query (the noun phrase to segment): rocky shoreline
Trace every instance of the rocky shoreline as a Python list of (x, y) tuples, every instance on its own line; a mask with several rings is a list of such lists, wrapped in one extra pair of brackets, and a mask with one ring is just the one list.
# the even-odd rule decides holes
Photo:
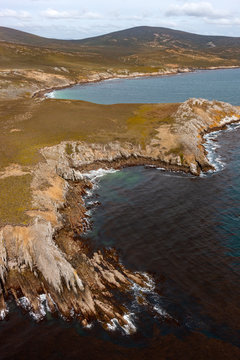
[(188, 73), (198, 71), (209, 71), (223, 69), (232, 69), (239, 68), (239, 66), (232, 65), (234, 66), (221, 66), (200, 68), (196, 67), (179, 67), (167, 68), (164, 70), (149, 72), (143, 72), (131, 71), (127, 69), (120, 69), (117, 71), (112, 71), (111, 69), (102, 71), (103, 72), (92, 71), (85, 75), (70, 74), (68, 69), (61, 70), (60, 72), (53, 69), (53, 72), (45, 72), (41, 69), (1, 69), (0, 74), (2, 86), (0, 90), (0, 100), (18, 99), (26, 97), (36, 99), (41, 99), (49, 93), (53, 91), (71, 87), (77, 85), (98, 82), (106, 80), (123, 79), (128, 79), (142, 77), (172, 76), (183, 73)]
[(35, 91), (32, 95), (32, 98), (41, 98), (54, 91), (55, 90), (60, 90), (72, 87), (78, 85), (84, 85), (90, 83), (96, 83), (107, 80), (127, 79), (147, 77), (173, 76), (179, 74), (190, 73), (200, 71), (208, 71), (230, 69), (235, 69), (240, 68), (239, 66), (220, 66), (212, 67), (206, 68), (175, 68), (162, 71), (145, 73), (141, 73), (137, 72), (122, 74), (105, 72), (97, 73), (93, 74), (86, 78), (79, 81), (70, 81), (68, 85), (61, 85), (43, 89)]
[[(89, 326), (94, 321), (98, 321), (107, 329), (112, 329), (117, 324), (127, 333), (135, 332), (135, 328), (126, 305), (128, 301), (135, 300), (144, 306), (148, 306), (143, 292), (153, 291), (154, 283), (149, 275), (131, 272), (121, 264), (114, 250), (94, 251), (81, 236), (89, 226), (87, 210), (84, 200), (87, 190), (92, 187), (90, 172), (102, 169), (120, 169), (126, 166), (149, 165), (176, 171), (182, 171), (196, 175), (213, 168), (207, 158), (204, 146), (204, 134), (224, 128), (228, 124), (240, 120), (240, 110), (228, 104), (216, 101), (208, 101), (201, 99), (190, 99), (177, 107), (176, 111), (170, 115), (170, 121), (161, 122), (164, 110), (156, 108), (147, 110), (147, 115), (157, 120), (150, 138), (135, 142), (114, 140), (109, 142), (63, 141), (56, 145), (43, 147), (40, 151), (43, 160), (26, 170), (18, 164), (12, 165), (0, 173), (0, 178), (5, 179), (14, 175), (32, 174), (31, 186), (32, 204), (27, 213), (30, 219), (28, 225), (5, 225), (0, 228), (0, 319), (4, 319), (9, 312), (8, 301), (11, 298), (37, 321), (41, 320), (50, 312), (68, 319), (77, 318), (83, 326)], [(41, 70), (0, 70), (7, 87), (0, 93), (5, 99), (18, 98), (26, 95), (39, 112), (42, 103), (47, 102), (45, 95), (53, 90), (75, 85), (112, 79), (172, 75), (202, 70), (195, 68), (170, 68), (163, 71), (146, 73), (132, 72), (127, 70), (94, 72), (85, 77), (73, 78), (65, 68), (58, 73), (55, 67), (55, 73), (46, 73)], [(21, 116), (19, 123), (31, 116), (31, 110)], [(141, 115), (141, 110), (137, 109), (132, 113), (133, 119)], [(208, 68), (209, 70), (238, 67), (237, 66)], [(18, 89), (14, 84), (15, 80), (21, 81)], [(137, 295), (131, 290), (137, 286), (139, 290)], [(10, 131), (22, 131), (14, 127)], [(169, 116), (169, 110), (165, 113)]]
[[(153, 283), (150, 277), (146, 274), (134, 273), (124, 268), (114, 250), (109, 250), (93, 252), (90, 246), (81, 237), (82, 233), (89, 227), (87, 211), (83, 198), (92, 184), (85, 175), (80, 175), (79, 170), (73, 170), (62, 163), (57, 172), (62, 172), (61, 177), (56, 173), (53, 179), (54, 167), (51, 160), (44, 164), (39, 164), (35, 178), (35, 200), (38, 204), (38, 210), (30, 214), (34, 219), (33, 224), (27, 228), (7, 226), (0, 232), (0, 238), (7, 248), (10, 242), (19, 242), (20, 248), (13, 249), (14, 245), (11, 243), (11, 250), (19, 253), (14, 255), (15, 261), (2, 256), (5, 267), (1, 263), (1, 287), (2, 293), (0, 299), (1, 308), (0, 313), (3, 320), (8, 313), (7, 299), (12, 295), (17, 304), (27, 312), (37, 321), (42, 320), (48, 312), (61, 316), (67, 320), (78, 319), (84, 327), (89, 327), (93, 321), (98, 320), (106, 330), (119, 326), (125, 333), (130, 334), (136, 330), (126, 307), (117, 301), (117, 292), (121, 292), (121, 298), (125, 297), (125, 301), (132, 299), (134, 295), (131, 289), (136, 284), (141, 292), (152, 289)], [(44, 181), (49, 181), (53, 184), (54, 190), (47, 193), (43, 187)], [(136, 301), (145, 303), (144, 296), (140, 293)], [(23, 245), (24, 241), (28, 243), (25, 249)], [(44, 177), (49, 174), (52, 178)], [(55, 195), (58, 194), (58, 202)], [(11, 256), (8, 250), (8, 257)], [(8, 274), (4, 272), (10, 270)]]
[[(42, 148), (41, 153), (44, 159), (32, 169), (33, 178), (31, 188), (33, 196), (32, 210), (28, 211), (31, 221), (29, 226), (6, 225), (0, 229), (0, 286), (1, 290), (0, 301), (0, 315), (2, 319), (8, 314), (7, 299), (13, 295), (17, 304), (22, 307), (37, 320), (43, 319), (48, 311), (58, 314), (67, 319), (77, 318), (84, 326), (88, 326), (96, 319), (108, 330), (116, 323), (129, 334), (135, 331), (129, 312), (125, 305), (126, 301), (134, 295), (131, 290), (134, 285), (139, 286), (141, 295), (135, 300), (145, 305), (144, 292), (152, 288), (153, 283), (149, 275), (131, 272), (120, 263), (116, 253), (111, 250), (93, 252), (86, 242), (81, 238), (81, 234), (88, 228), (88, 217), (84, 199), (87, 190), (92, 186), (89, 172), (100, 169), (119, 169), (125, 166), (150, 165), (188, 172), (196, 175), (213, 168), (206, 156), (206, 151), (203, 146), (203, 135), (209, 132), (222, 129), (229, 124), (240, 120), (240, 110), (228, 104), (200, 99), (190, 99), (179, 106), (174, 115), (175, 122), (170, 127), (162, 126), (156, 129), (156, 134), (147, 145), (143, 146), (127, 143), (113, 142), (106, 144), (88, 143), (76, 141), (62, 142), (58, 145)], [(175, 148), (166, 152), (166, 144), (173, 144)], [(120, 304), (115, 293), (121, 294), (124, 301)]]

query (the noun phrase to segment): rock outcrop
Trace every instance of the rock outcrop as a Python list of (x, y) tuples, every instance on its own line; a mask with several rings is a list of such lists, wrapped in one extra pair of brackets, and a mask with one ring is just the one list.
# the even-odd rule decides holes
[(131, 289), (134, 284), (145, 290), (151, 287), (148, 275), (130, 272), (120, 263), (115, 251), (93, 251), (89, 245), (81, 236), (89, 225), (87, 211), (84, 201), (87, 189), (91, 188), (95, 170), (101, 169), (119, 168), (129, 165), (148, 164), (186, 171), (196, 175), (212, 167), (207, 158), (203, 145), (203, 137), (204, 133), (221, 128), (232, 122), (238, 121), (240, 117), (238, 108), (221, 102), (198, 99), (191, 99), (181, 105), (173, 116), (174, 120), (171, 126), (162, 125), (148, 144), (143, 147), (129, 143), (112, 142), (108, 144), (88, 144), (84, 142), (63, 142), (55, 146), (45, 147), (41, 151), (45, 161), (41, 162), (32, 170), (33, 180), (31, 185), (33, 197), (32, 209), (28, 214), (32, 220), (29, 226), (20, 226), (8, 225), (0, 229), (0, 317), (4, 318), (8, 311), (6, 303), (9, 294), (15, 298), (17, 303), (28, 311), (37, 319), (44, 317), (47, 311), (57, 312), (67, 318), (77, 317), (85, 327), (97, 318), (106, 328), (115, 320), (128, 332), (135, 330), (128, 316), (128, 311), (124, 304), (119, 304), (115, 295), (120, 292), (127, 299), (132, 296)]

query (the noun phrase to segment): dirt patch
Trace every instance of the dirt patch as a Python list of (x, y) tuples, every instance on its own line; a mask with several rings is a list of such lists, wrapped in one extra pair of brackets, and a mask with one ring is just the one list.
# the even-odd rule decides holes
[(7, 167), (4, 171), (0, 172), (0, 179), (4, 179), (11, 176), (21, 176), (25, 175), (30, 174), (30, 170), (28, 168), (28, 170), (24, 167), (23, 167), (18, 164), (12, 164)]

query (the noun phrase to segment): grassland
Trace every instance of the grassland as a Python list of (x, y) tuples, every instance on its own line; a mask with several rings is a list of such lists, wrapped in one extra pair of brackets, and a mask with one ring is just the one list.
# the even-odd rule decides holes
[(0, 225), (9, 223), (16, 224), (21, 224), (26, 225), (29, 219), (25, 212), (31, 208), (31, 197), (30, 184), (32, 179), (31, 175), (24, 175), (22, 176), (11, 176), (0, 180), (0, 186), (1, 190), (0, 195)]
[(33, 92), (50, 87), (62, 87), (75, 82), (88, 81), (91, 77), (97, 80), (106, 77), (120, 76), (137, 73), (146, 74), (168, 71), (189, 70), (203, 68), (234, 66), (240, 66), (240, 38), (232, 38), (208, 36), (203, 36), (181, 32), (169, 29), (144, 27), (130, 29), (94, 38), (76, 41), (47, 39), (15, 30), (0, 27), (0, 66), (0, 79), (1, 83), (0, 98), (5, 98), (21, 96), (30, 96)]
[[(131, 104), (101, 105), (80, 101), (47, 99), (43, 101), (26, 99), (4, 101), (0, 103), (0, 171), (4, 172), (12, 164), (19, 164), (25, 169), (30, 169), (39, 162), (43, 160), (39, 152), (41, 148), (58, 144), (62, 141), (72, 140), (93, 143), (107, 143), (113, 141), (128, 142), (145, 145), (159, 125), (169, 123), (172, 113), (178, 105), (172, 104), (151, 105)], [(0, 202), (0, 225), (10, 222), (17, 223), (22, 223), (26, 222), (25, 210), (30, 208), (30, 197), (29, 176), (15, 176), (0, 179), (1, 195)], [(67, 153), (71, 152), (71, 148), (66, 148)]]
[[(145, 146), (161, 125), (171, 125), (173, 121), (172, 113), (176, 110), (177, 104), (146, 105), (136, 104), (100, 105), (77, 101), (31, 99), (33, 93), (47, 88), (67, 86), (72, 83), (137, 73), (150, 74), (161, 71), (177, 71), (182, 69), (207, 68), (214, 66), (240, 66), (240, 42), (239, 38), (207, 37), (175, 31), (169, 29), (141, 27), (90, 39), (75, 41), (67, 41), (42, 38), (14, 30), (0, 27), (0, 114), (0, 186), (1, 190), (0, 207), (0, 225), (8, 223), (18, 223), (23, 224), (27, 222), (26, 210), (31, 208), (31, 200), (30, 180), (34, 165), (43, 160), (39, 152), (42, 147), (57, 144), (64, 140), (72, 140), (90, 142), (107, 143), (111, 141), (128, 142)], [(11, 171), (9, 177), (5, 176), (10, 164), (18, 164), (27, 169), (28, 175), (15, 176)], [(71, 148), (66, 148), (67, 153), (71, 154)]]
[[(173, 73), (214, 66), (240, 66), (239, 39), (234, 40), (205, 37), (163, 29), (149, 28), (140, 28), (82, 41), (64, 41), (44, 38), (0, 27), (0, 227), (0, 312), (2, 319), (8, 311), (5, 302), (10, 294), (29, 299), (32, 313), (42, 317), (42, 303), (39, 296), (46, 293), (46, 299), (52, 312), (57, 310), (66, 318), (71, 318), (74, 311), (85, 326), (96, 318), (106, 324), (119, 317), (119, 323), (126, 326), (126, 320), (122, 314), (126, 311), (122, 305), (114, 304), (115, 289), (125, 291), (134, 282), (142, 287), (146, 285), (142, 276), (125, 271), (122, 265), (117, 262), (115, 252), (98, 252), (90, 255), (85, 242), (76, 241), (76, 236), (86, 229), (86, 210), (82, 197), (85, 192), (86, 179), (82, 180), (81, 170), (86, 171), (107, 165), (117, 167), (147, 163), (199, 174), (200, 169), (210, 169), (202, 145), (202, 132), (220, 126), (223, 117), (240, 116), (239, 110), (230, 106), (202, 100), (190, 100), (182, 104), (130, 104), (100, 105), (81, 101), (48, 99), (40, 96), (47, 89), (66, 86), (78, 82), (98, 81), (107, 77), (143, 75), (164, 72)], [(208, 46), (213, 40), (216, 44)]]

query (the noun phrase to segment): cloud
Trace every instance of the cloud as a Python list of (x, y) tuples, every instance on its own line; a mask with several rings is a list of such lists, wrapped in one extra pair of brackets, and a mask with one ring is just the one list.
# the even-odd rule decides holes
[(180, 5), (176, 4), (171, 5), (167, 11), (166, 14), (168, 16), (185, 16), (198, 17), (202, 17), (210, 19), (219, 19), (228, 17), (229, 13), (225, 11), (215, 9), (211, 3), (207, 2), (187, 2), (185, 3)]
[(45, 17), (53, 19), (99, 19), (102, 17), (101, 14), (93, 12), (85, 11), (79, 12), (81, 11), (75, 10), (64, 11), (60, 11), (53, 9), (49, 8), (46, 10), (41, 12), (41, 14)]
[(221, 25), (225, 26), (240, 25), (240, 19), (239, 17), (235, 17), (233, 18), (229, 18), (213, 19), (206, 19), (206, 22), (209, 24)]
[(148, 10), (144, 11), (142, 11), (138, 13), (135, 12), (134, 14), (130, 13), (126, 14), (127, 13), (122, 13), (119, 11), (112, 11), (107, 13), (106, 17), (107, 19), (112, 21), (116, 21), (116, 22), (120, 28), (123, 28), (129, 26), (137, 26), (141, 25), (160, 26), (174, 27), (177, 25), (175, 21), (172, 21), (168, 18), (161, 18), (157, 12), (151, 12)]
[(0, 17), (9, 18), (15, 18), (23, 20), (27, 20), (31, 18), (31, 14), (29, 12), (25, 11), (18, 11), (10, 9), (3, 9), (1, 10), (0, 11)]

